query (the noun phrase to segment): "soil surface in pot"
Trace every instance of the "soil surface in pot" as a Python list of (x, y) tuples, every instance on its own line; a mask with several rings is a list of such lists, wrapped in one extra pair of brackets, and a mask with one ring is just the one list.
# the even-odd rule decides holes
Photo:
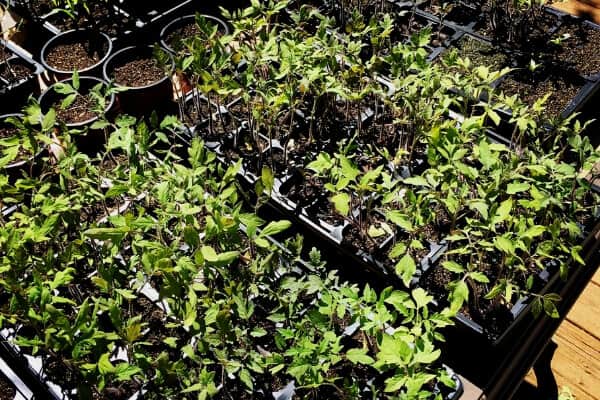
[(529, 105), (533, 105), (535, 101), (550, 93), (550, 95), (545, 104), (546, 110), (546, 115), (554, 117), (559, 116), (582, 87), (581, 83), (569, 81), (559, 76), (552, 76), (545, 78), (532, 78), (530, 74), (514, 74), (502, 81), (498, 88), (507, 95), (511, 96), (517, 94), (523, 102)]
[(115, 68), (114, 69), (113, 75), (115, 82), (119, 85), (129, 87), (140, 87), (148, 85), (158, 81), (164, 77), (165, 73), (159, 64), (159, 62), (153, 58), (147, 57), (139, 57)]
[(14, 400), (14, 398), (16, 394), (16, 389), (14, 385), (0, 372), (0, 400)]
[(30, 76), (33, 72), (33, 68), (23, 63), (17, 62), (8, 62), (0, 65), (0, 76), (4, 79), (10, 84), (18, 82)]
[(495, 40), (498, 45), (523, 51), (530, 53), (536, 53), (547, 47), (550, 39), (549, 32), (558, 24), (558, 17), (552, 14), (546, 13), (542, 13), (537, 17), (525, 24), (525, 31), (523, 40), (516, 40), (508, 42), (507, 32), (509, 31), (509, 27), (500, 25), (495, 28), (492, 25), (492, 17), (490, 9), (488, 5), (484, 10), (486, 16), (480, 23), (475, 26), (474, 31), (490, 39)]
[(573, 66), (580, 75), (593, 75), (600, 72), (600, 30), (593, 29), (583, 24), (570, 24), (562, 27), (554, 37), (567, 37), (562, 42), (558, 51), (558, 58), (567, 65)]
[(174, 30), (167, 35), (165, 41), (172, 49), (176, 51), (180, 51), (185, 49), (185, 45), (184, 40), (192, 38), (201, 34), (201, 31), (198, 25), (194, 21), (187, 24)]
[(90, 96), (78, 95), (71, 105), (65, 108), (60, 107), (62, 100), (53, 104), (53, 107), (56, 111), (57, 119), (62, 122), (68, 124), (80, 123), (91, 119), (97, 116), (96, 112), (94, 110), (98, 105), (95, 99)]
[(457, 44), (458, 56), (462, 58), (469, 58), (473, 66), (486, 66), (491, 70), (500, 70), (508, 65), (509, 61), (508, 56), (490, 44), (475, 39), (469, 36), (466, 36)]
[(106, 53), (106, 47), (101, 46), (97, 43), (92, 43), (92, 41), (87, 41), (83, 42), (79, 42), (60, 44), (49, 50), (46, 56), (46, 62), (51, 66), (59, 70), (63, 71), (82, 70), (90, 67), (98, 63)]
[[(373, 255), (383, 252), (381, 245), (392, 235), (386, 232), (380, 236), (372, 237), (365, 231), (361, 230), (359, 226), (352, 224), (345, 229), (342, 244), (343, 245), (352, 249), (355, 251), (362, 250), (367, 253)], [(382, 224), (385, 222), (383, 217), (376, 214), (371, 216), (364, 229), (368, 229), (371, 226), (377, 229), (382, 229)]]
[(183, 112), (181, 118), (184, 123), (191, 126), (196, 125), (204, 121), (208, 120), (210, 112), (215, 112), (214, 108), (211, 110), (208, 103), (205, 99), (201, 98), (197, 98), (186, 101)]
[[(460, 312), (463, 316), (481, 325), (489, 338), (494, 339), (500, 336), (510, 325), (515, 320), (507, 305), (501, 304), (498, 302), (493, 302), (484, 298), (488, 291), (482, 284), (476, 283), (469, 288), (472, 293), (469, 297), (469, 301), (462, 308)], [(449, 290), (447, 286), (458, 278), (442, 266), (434, 266), (423, 276), (418, 285), (423, 288), (437, 300), (440, 307), (448, 305), (447, 298)]]

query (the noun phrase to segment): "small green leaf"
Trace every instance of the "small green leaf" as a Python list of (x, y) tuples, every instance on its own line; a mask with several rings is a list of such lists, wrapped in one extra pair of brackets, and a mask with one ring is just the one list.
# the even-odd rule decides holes
[(333, 202), (337, 212), (344, 216), (348, 216), (350, 209), (350, 196), (346, 193), (341, 192), (335, 195), (330, 198), (331, 202)]
[(362, 349), (354, 348), (346, 351), (346, 356), (348, 360), (355, 364), (359, 364), (370, 365), (374, 363), (374, 359), (367, 355), (367, 349), (362, 348)]
[(507, 188), (506, 193), (511, 195), (529, 190), (530, 186), (528, 183), (524, 182), (519, 182), (521, 183), (511, 183), (507, 185)]
[(457, 263), (453, 261), (445, 261), (441, 263), (442, 267), (451, 272), (456, 273), (463, 273), (464, 271), (464, 267)]
[(400, 276), (405, 286), (409, 286), (413, 276), (416, 271), (416, 264), (413, 258), (409, 254), (405, 254), (396, 265), (395, 270), (397, 275)]

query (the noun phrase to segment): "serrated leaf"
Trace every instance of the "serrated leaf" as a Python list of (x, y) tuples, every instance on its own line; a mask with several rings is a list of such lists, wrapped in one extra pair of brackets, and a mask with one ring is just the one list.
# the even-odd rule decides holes
[(409, 254), (405, 254), (396, 265), (395, 268), (396, 273), (402, 280), (405, 286), (409, 286), (412, 279), (416, 271), (416, 264), (413, 258)]
[(350, 196), (346, 193), (341, 192), (335, 195), (330, 198), (331, 202), (333, 203), (335, 208), (337, 212), (344, 216), (348, 216), (350, 209)]
[(447, 270), (454, 273), (463, 273), (465, 269), (464, 268), (464, 267), (457, 263), (453, 261), (445, 261), (441, 263), (442, 267)]
[(346, 351), (346, 356), (348, 360), (355, 364), (359, 364), (370, 365), (374, 363), (374, 359), (366, 354), (368, 349), (362, 349), (354, 348)]
[(501, 236), (494, 238), (494, 246), (499, 250), (509, 255), (514, 255), (515, 253), (515, 247), (512, 241), (502, 236)]
[(521, 183), (511, 183), (507, 185), (507, 188), (506, 193), (511, 195), (529, 190), (530, 186), (528, 183), (524, 182), (519, 182)]

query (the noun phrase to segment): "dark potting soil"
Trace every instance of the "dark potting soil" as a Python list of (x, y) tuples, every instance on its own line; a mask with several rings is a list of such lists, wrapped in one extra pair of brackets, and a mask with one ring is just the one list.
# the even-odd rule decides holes
[(12, 53), (8, 50), (1, 44), (0, 45), (0, 62), (4, 62), (9, 59), (12, 55)]
[(296, 203), (298, 206), (303, 207), (312, 203), (319, 195), (325, 191), (323, 183), (321, 179), (312, 175), (306, 174), (302, 180), (290, 186), (286, 193), (282, 193), (290, 200)]
[(10, 84), (16, 83), (24, 79), (29, 77), (34, 71), (32, 67), (28, 65), (18, 62), (11, 61), (11, 62), (0, 64), (0, 76), (4, 79)]
[[(384, 251), (381, 246), (390, 236), (390, 234), (386, 233), (381, 236), (375, 237), (371, 237), (366, 231), (362, 231), (357, 225), (352, 224), (345, 229), (342, 241), (342, 245), (350, 248), (356, 251), (360, 250), (373, 255)], [(381, 228), (384, 218), (376, 214), (370, 217), (370, 221), (366, 222), (364, 229), (368, 229), (370, 224), (376, 228)]]
[(191, 126), (196, 125), (208, 119), (210, 111), (214, 112), (214, 107), (211, 111), (211, 108), (206, 100), (201, 98), (198, 98), (195, 100), (185, 102), (184, 113), (182, 117), (183, 122)]
[(572, 66), (580, 75), (593, 75), (600, 72), (600, 30), (593, 29), (583, 24), (578, 23), (565, 25), (561, 27), (555, 37), (565, 37), (566, 34), (570, 36), (562, 42), (558, 51), (558, 59), (567, 65)]
[(46, 56), (46, 62), (52, 67), (62, 71), (83, 70), (92, 66), (98, 63), (106, 53), (106, 48), (101, 48), (98, 44), (90, 40), (85, 42), (79, 42), (60, 44), (49, 50)]
[(57, 119), (62, 122), (68, 124), (80, 123), (91, 119), (97, 116), (96, 112), (93, 111), (97, 106), (96, 100), (90, 96), (78, 95), (73, 102), (73, 103), (66, 108), (61, 108), (61, 101), (54, 102), (53, 107), (56, 111)]
[(29, 5), (31, 9), (35, 15), (40, 16), (48, 13), (54, 9), (54, 7), (51, 1), (49, 0), (31, 0)]
[[(514, 320), (509, 308), (512, 305), (507, 305), (491, 301), (484, 298), (489, 289), (482, 284), (476, 283), (469, 287), (470, 292), (469, 300), (462, 308), (460, 312), (463, 316), (481, 325), (484, 329), (486, 335), (491, 339), (495, 339), (505, 331)], [(440, 308), (447, 305), (448, 285), (458, 277), (439, 265), (437, 265), (428, 270), (424, 275), (419, 282), (419, 286), (423, 288), (437, 300)]]
[(11, 138), (19, 134), (19, 130), (15, 127), (9, 126), (0, 126), (0, 140), (2, 139), (6, 139)]
[(531, 105), (537, 100), (541, 98), (548, 93), (551, 93), (545, 104), (546, 110), (546, 114), (553, 117), (559, 116), (582, 87), (582, 83), (565, 81), (564, 77), (552, 76), (547, 79), (540, 81), (530, 79), (516, 75), (512, 75), (501, 82), (498, 89), (510, 96), (517, 94), (524, 103)]
[(192, 38), (201, 34), (201, 31), (198, 25), (194, 21), (170, 32), (165, 41), (172, 49), (178, 52), (184, 50), (186, 46), (184, 42), (188, 39)]
[(14, 385), (0, 372), (0, 400), (14, 400), (16, 393), (16, 389)]
[(113, 73), (113, 77), (116, 83), (119, 85), (127, 87), (140, 87), (149, 85), (162, 79), (166, 74), (159, 64), (159, 62), (153, 58), (140, 57), (115, 68)]
[(469, 58), (473, 66), (486, 66), (491, 70), (500, 70), (509, 65), (509, 60), (508, 56), (490, 44), (477, 40), (469, 36), (465, 36), (459, 43), (457, 46), (458, 52), (458, 56), (462, 58)]
[(482, 35), (491, 40), (495, 40), (498, 45), (524, 51), (530, 53), (536, 53), (543, 49), (547, 48), (550, 37), (549, 33), (557, 24), (559, 19), (556, 15), (543, 12), (533, 20), (528, 22), (525, 27), (526, 31), (526, 41), (508, 43), (507, 31), (506, 27), (500, 26), (494, 28), (491, 22), (492, 17), (489, 13), (489, 7), (484, 11), (488, 13), (482, 21), (475, 26), (474, 31)]

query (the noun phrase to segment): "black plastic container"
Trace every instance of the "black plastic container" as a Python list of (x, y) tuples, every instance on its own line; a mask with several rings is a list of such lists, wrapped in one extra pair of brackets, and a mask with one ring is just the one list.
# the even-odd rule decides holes
[[(102, 150), (106, 139), (104, 130), (100, 129), (92, 129), (93, 124), (101, 118), (97, 115), (84, 121), (73, 123), (65, 123), (66, 127), (73, 133), (72, 138), (79, 150), (85, 153), (95, 155), (97, 151)], [(61, 102), (65, 97), (65, 95), (55, 92), (53, 85), (41, 94), (38, 100), (44, 113), (56, 104)], [(99, 84), (108, 85), (105, 81), (94, 77), (83, 76), (79, 78), (80, 82), (80, 87), (78, 91), (83, 95), (87, 94), (93, 87)], [(114, 110), (115, 104), (115, 96), (112, 92), (106, 100), (104, 115), (109, 118)], [(71, 83), (71, 79), (67, 79), (58, 83)]]
[(60, 45), (80, 43), (85, 47), (91, 45), (95, 48), (89, 48), (90, 51), (97, 52), (100, 58), (96, 63), (85, 68), (76, 71), (81, 75), (98, 77), (102, 77), (102, 66), (112, 53), (113, 45), (111, 40), (108, 35), (83, 29), (77, 29), (58, 34), (49, 40), (41, 50), (40, 59), (47, 71), (48, 78), (52, 82), (58, 81), (70, 78), (76, 69), (63, 70), (49, 64), (47, 58), (49, 53), (55, 48)]
[[(12, 43), (0, 39), (0, 48), (4, 48), (7, 55), (6, 59), (0, 59), (0, 69), (2, 72), (0, 78), (0, 113), (18, 112), (26, 103), (30, 95), (35, 95), (39, 93), (39, 85), (37, 77), (43, 71), (43, 67), (37, 63), (21, 48)], [(13, 74), (17, 69), (22, 72), (18, 74)]]
[[(169, 55), (171, 72), (167, 73), (161, 78), (151, 84), (135, 87), (126, 87), (115, 82), (115, 86), (122, 90), (118, 95), (119, 106), (121, 111), (125, 113), (137, 116), (149, 115), (154, 111), (160, 111), (173, 106), (173, 86), (171, 80), (171, 75), (174, 65), (171, 56)], [(109, 82), (114, 80), (114, 69), (137, 59), (152, 59), (154, 48), (151, 46), (131, 46), (120, 50), (114, 53), (105, 63), (103, 69), (103, 75), (105, 80)]]

